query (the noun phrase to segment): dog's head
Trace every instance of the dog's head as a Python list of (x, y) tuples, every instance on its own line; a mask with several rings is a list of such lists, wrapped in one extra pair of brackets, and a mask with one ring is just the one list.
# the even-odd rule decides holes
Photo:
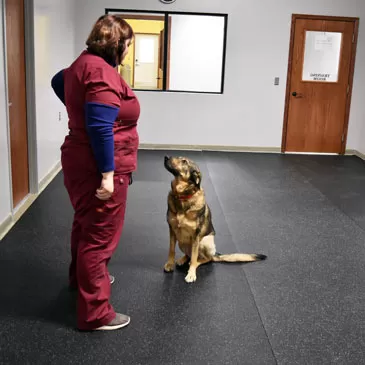
[(174, 175), (175, 179), (173, 180), (172, 187), (174, 191), (178, 194), (190, 194), (201, 189), (201, 183), (202, 175), (198, 166), (195, 162), (185, 157), (173, 157), (165, 156), (165, 160), (164, 165), (167, 170)]

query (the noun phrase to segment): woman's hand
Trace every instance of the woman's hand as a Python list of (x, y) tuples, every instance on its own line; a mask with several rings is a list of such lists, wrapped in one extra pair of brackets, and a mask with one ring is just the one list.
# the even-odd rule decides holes
[(96, 190), (96, 197), (101, 200), (108, 200), (112, 195), (114, 191), (114, 171), (110, 171), (112, 172), (103, 173), (102, 175), (103, 175), (100, 188)]

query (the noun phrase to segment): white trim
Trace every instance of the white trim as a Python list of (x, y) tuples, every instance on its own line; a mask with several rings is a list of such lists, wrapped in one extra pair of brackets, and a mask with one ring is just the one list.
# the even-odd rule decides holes
[[(160, 150), (183, 151), (196, 151), (200, 152), (203, 151), (226, 152), (237, 152), (260, 153), (270, 153), (292, 155), (307, 155), (330, 156), (335, 156), (340, 154), (334, 153), (321, 153), (299, 152), (281, 152), (281, 147), (263, 147), (241, 146), (232, 146), (210, 145), (181, 145), (155, 144), (151, 144), (141, 143), (139, 147), (140, 150)], [(365, 160), (365, 155), (357, 150), (347, 149), (344, 155), (353, 155)]]
[(25, 33), (24, 37), (25, 43), (25, 65), (26, 97), (27, 119), (28, 145), (29, 182), (29, 189), (31, 194), (38, 193), (39, 189), (38, 180), (38, 166), (37, 147), (36, 104), (35, 68), (35, 56), (34, 33), (34, 0), (26, 0), (24, 3), (24, 27)]
[(345, 154), (346, 155), (350, 156), (352, 155), (356, 155), (357, 151), (352, 149), (346, 149)]
[(9, 230), (11, 228), (9, 228), (12, 224), (12, 216), (10, 213), (0, 224), (0, 242), (2, 239)]
[(29, 208), (49, 184), (57, 175), (61, 170), (61, 164), (59, 161), (42, 180), (39, 184), (38, 193), (34, 194), (28, 194), (24, 199), (12, 212), (0, 225), (0, 242), (16, 223)]
[(356, 156), (365, 161), (365, 154), (362, 153), (357, 150), (346, 150), (346, 155), (349, 155)]
[(241, 152), (264, 153), (281, 153), (281, 147), (262, 147), (240, 146), (232, 146), (210, 145), (179, 145), (157, 144), (147, 144), (141, 143), (139, 147), (140, 150), (172, 150), (195, 151), (206, 151), (229, 152)]
[(9, 215), (1, 225), (0, 223), (0, 242), (12, 228), (33, 203), (36, 200), (37, 196), (36, 194), (29, 194), (22, 200), (21, 204), (20, 202), (14, 210), (13, 208), (12, 214)]
[(58, 174), (61, 170), (62, 168), (61, 163), (59, 160), (55, 165), (48, 173), (40, 182), (38, 186), (38, 188), (39, 194), (44, 191), (44, 190), (49, 184)]
[(360, 158), (365, 161), (365, 154), (361, 153), (362, 152), (357, 151), (356, 156)]
[(288, 151), (284, 153), (290, 155), (311, 155), (328, 156), (333, 156), (340, 155), (337, 153), (329, 153), (305, 152), (288, 152)]

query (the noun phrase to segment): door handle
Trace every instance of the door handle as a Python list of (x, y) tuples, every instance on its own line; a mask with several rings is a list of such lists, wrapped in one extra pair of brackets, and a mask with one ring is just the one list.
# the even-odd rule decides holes
[(294, 91), (293, 93), (292, 91), (292, 96), (295, 97), (299, 98), (303, 98), (303, 94), (298, 93)]

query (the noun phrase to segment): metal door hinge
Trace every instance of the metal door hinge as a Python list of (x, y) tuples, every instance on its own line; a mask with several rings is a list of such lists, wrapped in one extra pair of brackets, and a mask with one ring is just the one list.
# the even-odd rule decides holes
[(356, 42), (355, 41), (355, 33), (353, 33), (352, 43)]
[(341, 142), (344, 143), (345, 135), (343, 134), (342, 133)]
[(349, 93), (350, 89), (350, 85), (348, 85), (347, 88), (347, 95)]

